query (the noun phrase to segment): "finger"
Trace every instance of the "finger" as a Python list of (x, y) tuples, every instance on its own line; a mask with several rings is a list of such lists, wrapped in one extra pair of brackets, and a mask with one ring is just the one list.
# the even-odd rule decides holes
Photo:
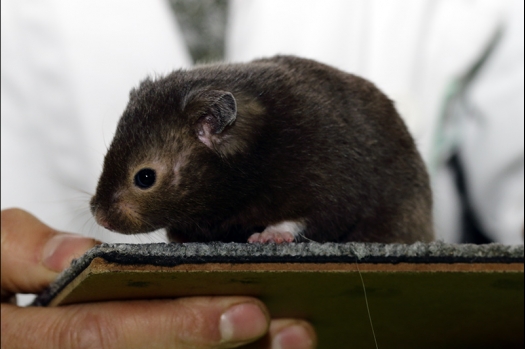
[(313, 349), (317, 347), (317, 338), (316, 333), (312, 325), (305, 321), (290, 319), (280, 319), (272, 321), (270, 328), (269, 335), (271, 339), (272, 349)]
[(42, 290), (64, 269), (68, 266), (73, 258), (78, 258), (86, 251), (98, 243), (95, 240), (78, 235), (59, 232), (49, 227), (27, 212), (19, 209), (9, 209), (1, 211), (1, 286), (3, 299), (14, 293), (36, 293)]
[(306, 321), (291, 319), (275, 319), (277, 320), (272, 320), (268, 334), (260, 340), (247, 346), (246, 349), (315, 349), (317, 346), (317, 335), (312, 325)]
[(117, 349), (152, 348), (202, 349), (207, 348), (234, 348), (258, 339), (267, 332), (269, 324), (269, 315), (264, 305), (256, 299), (245, 297), (193, 297), (174, 300), (130, 301), (124, 302), (109, 302), (73, 305), (53, 308), (40, 308), (34, 307), (22, 308), (7, 304), (2, 304), (2, 347), (8, 347), (8, 343), (17, 348), (68, 349), (83, 348)]

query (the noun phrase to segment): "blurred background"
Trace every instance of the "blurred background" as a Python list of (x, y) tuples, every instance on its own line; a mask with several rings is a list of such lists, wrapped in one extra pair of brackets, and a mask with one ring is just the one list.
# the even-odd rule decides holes
[(315, 59), (371, 80), (393, 100), (413, 135), (431, 174), (435, 200), (435, 222), (438, 239), (450, 242), (486, 242), (523, 243), (523, 120), (523, 2), (516, 0), (181, 0), (122, 1), (2, 0), (2, 48), (2, 208), (18, 206), (28, 210), (56, 228), (93, 236), (108, 242), (141, 242), (166, 241), (163, 232), (130, 237), (107, 232), (96, 225), (89, 212), (88, 202), (100, 173), (103, 157), (115, 131), (115, 126), (127, 102), (129, 91), (147, 76), (160, 75), (195, 64), (222, 61), (244, 61), (276, 54), (294, 54)]

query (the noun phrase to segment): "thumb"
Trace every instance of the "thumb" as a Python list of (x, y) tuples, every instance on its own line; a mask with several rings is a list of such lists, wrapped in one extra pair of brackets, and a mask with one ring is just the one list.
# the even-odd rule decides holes
[(37, 293), (41, 291), (51, 282), (55, 279), (59, 272), (68, 267), (72, 259), (77, 258), (89, 249), (97, 244), (96, 240), (73, 234), (59, 232), (49, 227), (27, 212), (19, 209), (9, 209), (1, 211), (1, 280), (2, 300), (16, 293)]

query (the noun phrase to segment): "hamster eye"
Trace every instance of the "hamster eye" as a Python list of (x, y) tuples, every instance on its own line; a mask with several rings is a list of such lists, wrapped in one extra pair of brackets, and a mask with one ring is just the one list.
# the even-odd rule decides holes
[(134, 184), (138, 187), (142, 189), (146, 189), (152, 187), (156, 180), (156, 174), (154, 170), (148, 168), (144, 168), (137, 172), (134, 178)]

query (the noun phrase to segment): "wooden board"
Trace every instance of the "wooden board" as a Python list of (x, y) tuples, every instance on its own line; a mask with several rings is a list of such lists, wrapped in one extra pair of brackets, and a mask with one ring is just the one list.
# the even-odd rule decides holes
[(310, 320), (318, 332), (320, 349), (375, 348), (360, 273), (363, 279), (379, 348), (524, 348), (524, 283), (522, 263), (443, 263), (429, 264), (407, 263), (390, 264), (322, 263), (250, 263), (240, 264), (220, 263), (184, 264), (171, 267), (109, 263), (98, 256), (51, 301), (50, 306), (87, 302), (139, 299), (168, 298), (203, 295), (248, 295), (257, 297), (266, 303), (273, 317), (298, 317)]

